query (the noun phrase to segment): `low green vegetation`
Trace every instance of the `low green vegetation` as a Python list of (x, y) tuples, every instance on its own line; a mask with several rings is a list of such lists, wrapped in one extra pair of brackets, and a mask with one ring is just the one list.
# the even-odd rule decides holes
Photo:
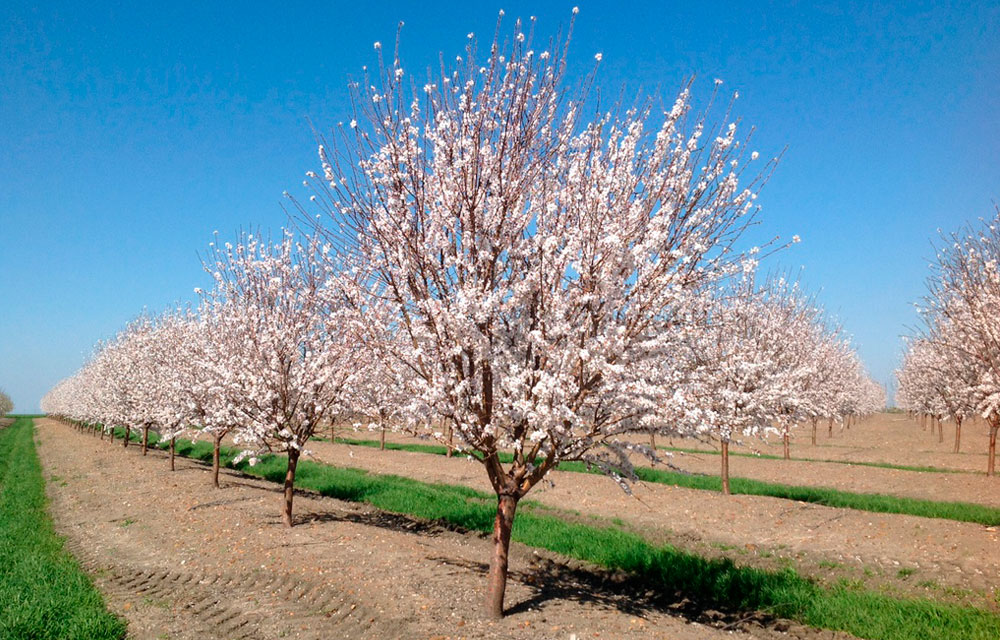
[(0, 638), (7, 640), (79, 639), (84, 640), (118, 639), (125, 636), (125, 624), (107, 611), (100, 595), (55, 534), (45, 510), (46, 500), (42, 472), (33, 441), (33, 424), (31, 418), (19, 417), (11, 427), (0, 430)]
[[(845, 460), (825, 459), (802, 457), (791, 457), (790, 460), (798, 461), (828, 463), (899, 470), (930, 473), (975, 473), (967, 470), (936, 467), (932, 466), (904, 465), (882, 462), (849, 461)], [(691, 454), (720, 455), (721, 451), (706, 449), (660, 446), (659, 449), (666, 451)], [(730, 451), (730, 456), (776, 460), (783, 460), (782, 456), (760, 453), (736, 452)]]
[[(933, 638), (943, 640), (985, 640), (1000, 637), (1000, 617), (983, 610), (927, 600), (897, 598), (865, 589), (860, 582), (843, 582), (825, 587), (790, 570), (772, 571), (738, 566), (729, 559), (708, 559), (668, 546), (656, 546), (636, 533), (619, 526), (591, 526), (553, 515), (552, 511), (525, 500), (515, 521), (512, 538), (520, 543), (549, 550), (610, 569), (628, 572), (634, 582), (629, 589), (657, 593), (660, 605), (686, 600), (701, 608), (726, 611), (735, 615), (756, 610), (821, 628), (839, 630), (874, 640), (903, 640)], [(422, 482), (399, 476), (374, 474), (361, 470), (303, 461), (298, 466), (297, 486), (343, 500), (369, 504), (379, 509), (485, 533), (492, 531), (496, 497), (467, 487)], [(279, 456), (267, 456), (252, 466), (245, 460), (235, 465), (236, 450), (224, 448), (221, 463), (245, 473), (279, 483), (285, 476), (285, 459)], [(177, 453), (208, 462), (211, 458), (211, 442), (177, 442)]]
[[(731, 493), (738, 494), (767, 496), (835, 507), (882, 513), (889, 513), (976, 523), (991, 526), (1000, 525), (1000, 509), (972, 503), (935, 501), (878, 494), (855, 493), (826, 488), (778, 484), (737, 477), (730, 477)], [(716, 476), (700, 475), (646, 467), (636, 467), (636, 474), (643, 481), (695, 489), (722, 492), (721, 479)], [(386, 442), (387, 449), (442, 455), (446, 454), (446, 447), (437, 445)], [(597, 472), (578, 462), (560, 463), (559, 470), (577, 472)], [(338, 442), (355, 446), (378, 447), (379, 441), (356, 439), (337, 439)], [(501, 462), (509, 462), (512, 454), (500, 453)]]

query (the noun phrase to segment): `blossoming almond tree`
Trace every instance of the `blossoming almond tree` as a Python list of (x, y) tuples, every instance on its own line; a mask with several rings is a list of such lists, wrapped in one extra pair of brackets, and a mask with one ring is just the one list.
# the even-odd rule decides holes
[[(623, 481), (631, 474), (630, 452), (655, 457), (655, 451), (622, 435), (672, 429), (665, 417), (686, 410), (675, 390), (677, 373), (664, 365), (675, 345), (691, 294), (732, 273), (742, 257), (732, 247), (754, 215), (756, 192), (773, 163), (765, 163), (764, 174), (744, 175), (745, 164), (756, 157), (737, 136), (735, 124), (712, 125), (704, 114), (692, 117), (687, 88), (664, 113), (646, 107), (596, 114), (589, 120), (586, 86), (570, 89), (562, 82), (567, 43), (537, 50), (519, 21), (507, 45), (497, 35), (480, 64), (473, 38), (454, 66), (413, 94), (398, 56), (380, 67), (380, 80), (356, 86), (356, 118), (319, 149), (324, 173), (314, 181), (314, 200), (328, 212), (327, 236), (352, 262), (357, 278), (351, 302), (366, 327), (385, 322), (399, 330), (388, 365), (406, 372), (405, 426), (443, 441), (440, 420), (449, 420), (462, 447), (475, 453), (498, 499), (485, 610), (491, 618), (503, 615), (510, 537), (518, 502), (562, 460), (583, 460)], [(513, 462), (501, 463), (502, 450), (513, 452)]]
[(772, 280), (758, 287), (749, 276), (735, 290), (726, 292), (712, 300), (706, 312), (706, 326), (687, 341), (691, 370), (685, 377), (685, 394), (697, 408), (690, 415), (697, 429), (706, 430), (721, 442), (721, 475), (723, 492), (729, 495), (729, 446), (735, 434), (754, 436), (774, 430), (777, 423), (787, 436), (787, 428), (798, 414), (805, 383), (813, 371), (812, 349), (819, 315), (817, 309), (792, 285), (781, 279)]
[[(952, 352), (976, 377), (971, 393), (976, 400), (976, 409), (989, 425), (989, 451), (987, 475), (994, 476), (997, 433), (1000, 429), (1000, 324), (997, 320), (997, 311), (1000, 307), (1000, 206), (993, 218), (947, 237), (946, 243), (938, 252), (928, 284), (929, 291), (923, 311), (926, 326), (925, 337), (929, 341)], [(967, 381), (955, 382), (953, 373), (950, 377), (960, 396), (971, 392), (960, 389)]]
[(2, 389), (0, 389), (0, 418), (4, 417), (12, 411), (14, 407), (13, 403), (9, 395)]
[(13, 410), (13, 403), (9, 395), (2, 389), (0, 389), (0, 417), (5, 416)]
[(266, 451), (287, 453), (287, 460), (282, 517), (286, 527), (293, 524), (294, 479), (299, 458), (319, 424), (342, 408), (351, 390), (357, 350), (347, 323), (339, 312), (343, 296), (322, 253), (329, 250), (311, 238), (301, 245), (288, 233), (280, 241), (272, 242), (246, 235), (239, 244), (213, 248), (210, 264), (215, 282), (214, 289), (204, 294), (203, 314), (212, 314), (210, 341), (215, 344), (218, 374), (225, 377), (221, 386), (225, 395), (223, 402), (240, 416), (241, 422), (233, 441), (255, 455)]

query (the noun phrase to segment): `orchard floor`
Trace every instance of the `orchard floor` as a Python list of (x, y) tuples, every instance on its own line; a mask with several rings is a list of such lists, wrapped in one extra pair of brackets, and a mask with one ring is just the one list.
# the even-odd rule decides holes
[[(634, 487), (634, 498), (626, 497), (614, 481), (599, 475), (554, 471), (551, 485), (538, 485), (527, 498), (555, 507), (607, 518), (619, 518), (650, 539), (668, 543), (707, 556), (727, 556), (739, 563), (768, 568), (793, 566), (802, 573), (830, 582), (847, 579), (893, 593), (966, 603), (997, 610), (999, 597), (1000, 557), (995, 553), (1000, 537), (997, 528), (972, 523), (835, 508), (763, 496), (733, 495), (642, 482)], [(896, 470), (844, 464), (735, 457), (731, 457), (731, 475), (791, 484), (948, 501), (978, 502), (1000, 508), (1000, 477), (988, 478), (982, 473), (942, 473)], [(828, 438), (824, 428), (817, 447), (810, 445), (807, 431), (792, 448), (792, 457), (859, 460), (959, 468), (968, 459), (986, 469), (986, 434), (968, 428), (964, 446), (981, 448), (984, 453), (955, 454), (937, 448), (937, 440), (898, 414), (882, 414)], [(321, 462), (407, 476), (426, 481), (459, 484), (490, 492), (484, 469), (464, 456), (447, 459), (442, 456), (315, 441), (309, 444), (313, 457)], [(676, 466), (695, 472), (718, 474), (719, 455), (676, 455)], [(756, 449), (773, 453), (774, 444), (755, 443)], [(702, 443), (674, 441), (680, 447), (707, 447)], [(902, 454), (915, 453), (916, 463)], [(350, 436), (368, 438), (376, 436), (364, 433)]]
[[(512, 575), (507, 594), (508, 617), (496, 624), (479, 619), (490, 540), (480, 535), (461, 533), (354, 504), (307, 494), (296, 496), (297, 527), (285, 529), (278, 516), (281, 497), (278, 486), (224, 470), (221, 489), (212, 489), (207, 466), (178, 457), (176, 472), (169, 471), (165, 453), (151, 450), (144, 459), (135, 445), (124, 450), (50, 419), (38, 419), (37, 439), (56, 528), (107, 597), (111, 610), (127, 619), (131, 639), (271, 638), (674, 638), (685, 640), (719, 637), (844, 638), (848, 636), (781, 623), (765, 628), (749, 620), (718, 629), (651, 606), (633, 593), (596, 569), (515, 544), (511, 556)], [(458, 459), (432, 465), (450, 480), (459, 480), (479, 469)], [(601, 512), (597, 494), (583, 498), (578, 507)], [(726, 626), (713, 612), (701, 612), (702, 619)], [(372, 454), (371, 466), (384, 467), (390, 460)], [(358, 463), (341, 447), (346, 461)]]

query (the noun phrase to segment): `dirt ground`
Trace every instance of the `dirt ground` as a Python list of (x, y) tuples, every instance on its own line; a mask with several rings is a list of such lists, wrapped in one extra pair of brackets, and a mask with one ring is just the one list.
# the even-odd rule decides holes
[[(674, 638), (682, 640), (729, 637), (834, 639), (846, 635), (814, 630), (781, 621), (730, 620), (715, 611), (688, 612), (680, 602), (675, 610), (630, 589), (628, 583), (588, 566), (513, 544), (507, 602), (509, 616), (494, 624), (479, 619), (489, 541), (484, 536), (460, 532), (341, 501), (304, 494), (296, 497), (297, 526), (289, 530), (280, 524), (278, 487), (225, 470), (222, 489), (212, 489), (207, 466), (178, 458), (176, 472), (169, 471), (164, 453), (152, 450), (144, 459), (136, 446), (123, 450), (50, 419), (39, 419), (37, 440), (57, 529), (108, 598), (110, 608), (128, 621), (130, 637), (138, 639), (265, 638)], [(479, 469), (454, 459), (437, 468), (462, 477)], [(384, 468), (388, 459), (372, 457), (371, 465)], [(580, 505), (591, 509), (596, 493)]]
[[(741, 563), (775, 568), (791, 563), (800, 571), (827, 580), (860, 580), (878, 588), (916, 595), (964, 599), (980, 605), (996, 606), (993, 592), (1000, 566), (995, 550), (1000, 539), (998, 529), (970, 523), (841, 509), (762, 496), (732, 495), (646, 483), (635, 486), (633, 498), (626, 497), (614, 481), (599, 475), (554, 471), (551, 485), (540, 485), (527, 497), (552, 507), (623, 520), (647, 537), (710, 555), (726, 555)], [(836, 464), (796, 463), (733, 457), (733, 475), (761, 476), (771, 472), (778, 481), (934, 497), (935, 487), (953, 495), (976, 487), (994, 497), (1000, 479), (961, 474), (900, 471)], [(443, 456), (316, 442), (310, 445), (314, 458), (329, 463), (403, 475), (431, 482), (458, 483), (485, 491), (490, 490), (484, 470), (478, 463), (462, 457), (447, 459)], [(783, 475), (780, 465), (793, 465), (800, 474)], [(717, 456), (704, 456), (712, 471), (718, 463)], [(900, 476), (889, 485), (888, 476)]]

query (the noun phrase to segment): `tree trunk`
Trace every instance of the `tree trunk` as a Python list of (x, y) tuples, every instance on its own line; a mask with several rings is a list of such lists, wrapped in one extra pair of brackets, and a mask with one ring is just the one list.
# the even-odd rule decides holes
[(385, 450), (385, 441), (386, 431), (385, 426), (381, 427), (380, 438), (380, 450)]
[(834, 419), (832, 417), (828, 418), (828, 438), (832, 438), (833, 430)]
[(175, 444), (176, 438), (172, 437), (170, 440), (169, 452), (170, 464), (170, 470), (173, 471), (175, 470)]
[(127, 448), (129, 443), (130, 437), (130, 426), (126, 426), (123, 441), (123, 448)]
[(1000, 424), (991, 422), (990, 428), (988, 468), (987, 473), (988, 476), (993, 476), (995, 472), (995, 460), (996, 444), (998, 428), (1000, 428)]
[(785, 461), (790, 459), (789, 442), (790, 437), (787, 431), (783, 433), (783, 451), (784, 457)]
[(944, 441), (943, 427), (943, 423), (941, 419), (939, 417), (938, 420), (938, 427), (939, 443), (943, 443)]
[(142, 451), (142, 455), (145, 456), (147, 455), (148, 443), (148, 437), (149, 427), (144, 425), (143, 430)]
[(656, 448), (656, 444), (655, 433), (651, 433), (650, 436), (650, 446), (655, 453)]
[(813, 446), (817, 445), (817, 428), (818, 418), (813, 417), (815, 418), (811, 418), (811, 424), (812, 428), (811, 439)]
[(285, 526), (289, 527), (293, 527), (293, 515), (292, 511), (294, 492), (294, 483), (295, 473), (300, 452), (296, 449), (289, 449), (288, 454), (288, 462), (284, 484), (284, 504), (282, 516)]
[(500, 495), (498, 499), (497, 511), (492, 539), (494, 552), (491, 561), (487, 589), (486, 614), (489, 619), (497, 620), (503, 617), (503, 609), (508, 570), (508, 555), (511, 533), (517, 505), (518, 499), (510, 495)]
[(955, 437), (954, 448), (954, 453), (959, 453), (960, 449), (960, 444), (962, 421), (962, 417), (956, 417)]
[(335, 443), (336, 440), (336, 436), (335, 425), (333, 421), (331, 421), (330, 426), (330, 439), (331, 443)]
[(721, 466), (722, 490), (725, 495), (730, 495), (729, 470), (729, 442), (725, 440), (722, 441), (721, 454)]
[(219, 488), (220, 453), (222, 435), (214, 437), (213, 448), (213, 467), (212, 471), (213, 475), (213, 485), (215, 488)]
[(104, 441), (105, 430), (102, 424), (100, 436), (100, 440)]
[(448, 432), (447, 457), (449, 458), (453, 456), (454, 450), (453, 440), (454, 436), (454, 425), (449, 423)]

